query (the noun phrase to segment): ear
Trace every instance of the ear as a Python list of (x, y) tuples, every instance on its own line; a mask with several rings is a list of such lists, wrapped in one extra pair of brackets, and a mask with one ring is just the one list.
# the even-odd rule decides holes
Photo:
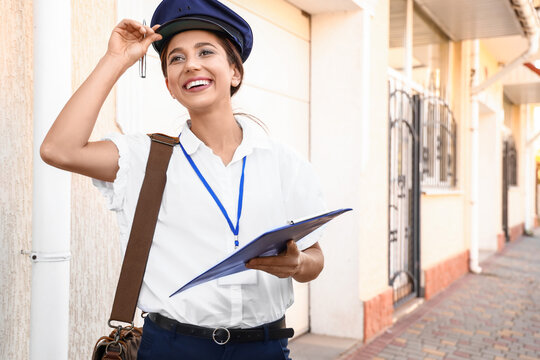
[(238, 87), (242, 80), (242, 76), (238, 70), (236, 66), (233, 65), (231, 69), (232, 70), (232, 74), (231, 83), (232, 87)]

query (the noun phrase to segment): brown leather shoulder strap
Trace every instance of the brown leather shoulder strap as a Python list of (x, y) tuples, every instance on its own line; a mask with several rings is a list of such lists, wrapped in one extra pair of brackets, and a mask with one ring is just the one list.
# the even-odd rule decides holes
[(123, 262), (115, 296), (109, 323), (114, 320), (132, 324), (135, 313), (138, 298), (155, 229), (166, 181), (166, 173), (174, 145), (179, 143), (178, 139), (161, 134), (149, 134), (152, 141), (144, 179), (141, 189)]
[(159, 133), (155, 133), (151, 134), (148, 134), (152, 141), (160, 143), (171, 146), (176, 146), (179, 142), (179, 138), (177, 137), (171, 137), (167, 135)]

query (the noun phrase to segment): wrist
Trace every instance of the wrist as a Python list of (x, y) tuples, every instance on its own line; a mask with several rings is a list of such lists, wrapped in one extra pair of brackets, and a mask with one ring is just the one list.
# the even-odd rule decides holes
[(122, 75), (131, 65), (123, 56), (110, 53), (111, 52), (107, 52), (100, 60), (99, 64), (110, 70), (114, 71), (118, 76)]

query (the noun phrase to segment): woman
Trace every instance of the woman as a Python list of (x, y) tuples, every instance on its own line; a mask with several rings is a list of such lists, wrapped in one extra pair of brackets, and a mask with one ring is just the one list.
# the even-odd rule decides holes
[[(315, 231), (297, 243), (289, 240), (286, 250), (278, 256), (252, 259), (247, 265), (250, 270), (199, 285), (171, 297), (174, 290), (257, 236), (290, 220), (326, 210), (319, 188), (309, 164), (290, 149), (272, 140), (256, 123), (233, 114), (231, 98), (243, 81), (243, 64), (252, 49), (251, 27), (238, 15), (216, 0), (164, 0), (156, 10), (150, 28), (132, 20), (123, 20), (112, 32), (107, 51), (89, 77), (74, 94), (54, 122), (41, 147), (41, 157), (50, 165), (91, 177), (109, 201), (109, 208), (117, 212), (122, 242), (125, 249), (146, 165), (150, 146), (150, 139), (144, 134), (127, 135), (113, 134), (103, 141), (90, 142), (89, 138), (103, 102), (120, 76), (144, 54), (152, 43), (160, 54), (166, 85), (171, 95), (187, 108), (190, 118), (180, 134), (180, 145), (175, 147), (167, 172), (167, 184), (137, 306), (149, 314), (145, 321), (138, 359), (288, 359), (287, 338), (274, 338), (284, 326), (283, 316), (293, 301), (292, 278), (303, 283), (315, 279), (323, 268), (323, 255), (317, 241), (320, 235)], [(265, 335), (262, 340), (251, 341), (254, 332)], [(235, 332), (235, 341), (227, 341), (231, 332)]]

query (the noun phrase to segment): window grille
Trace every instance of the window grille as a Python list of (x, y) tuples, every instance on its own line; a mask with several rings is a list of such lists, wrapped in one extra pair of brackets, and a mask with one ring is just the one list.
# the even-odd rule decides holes
[(457, 127), (453, 114), (448, 105), (442, 98), (438, 96), (438, 92), (429, 91), (420, 85), (403, 77), (399, 72), (389, 68), (389, 92), (400, 90), (408, 94), (415, 102), (414, 110), (415, 114), (410, 116), (419, 117), (420, 127), (419, 131), (420, 147), (420, 178), (422, 187), (450, 189), (457, 185)]
[(509, 186), (518, 186), (517, 179), (517, 151), (515, 145), (515, 143), (512, 138), (511, 140), (506, 141), (505, 147), (507, 154), (506, 158), (507, 164), (507, 180)]
[(426, 96), (425, 94), (421, 97), (420, 104), (420, 115), (422, 127), (421, 142), (422, 155), (421, 164), (421, 175), (422, 186), (441, 188), (451, 188), (456, 186), (456, 124), (452, 113), (447, 103), (441, 98), (434, 96)]

